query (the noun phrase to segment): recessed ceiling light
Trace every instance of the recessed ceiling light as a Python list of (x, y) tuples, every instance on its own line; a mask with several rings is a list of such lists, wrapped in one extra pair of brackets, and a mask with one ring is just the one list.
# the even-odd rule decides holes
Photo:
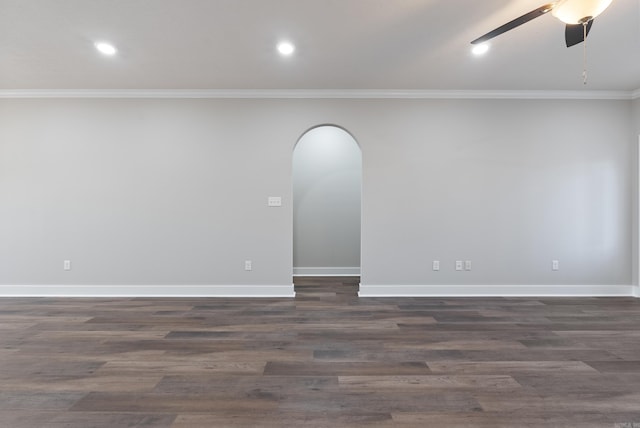
[(277, 45), (277, 49), (281, 55), (285, 56), (289, 56), (293, 54), (295, 50), (295, 46), (292, 43), (284, 41), (286, 42), (281, 42)]
[(100, 52), (105, 55), (112, 56), (116, 54), (117, 50), (112, 44), (104, 42), (96, 42), (94, 45), (96, 49)]
[(481, 44), (475, 45), (472, 49), (472, 53), (477, 56), (483, 55), (483, 54), (487, 53), (489, 49), (489, 45), (487, 43), (483, 43)]

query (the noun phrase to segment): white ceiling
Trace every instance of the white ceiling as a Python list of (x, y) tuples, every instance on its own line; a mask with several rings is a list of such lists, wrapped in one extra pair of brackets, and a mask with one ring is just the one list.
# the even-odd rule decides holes
[[(540, 6), (547, 0), (0, 0), (0, 89), (204, 89), (215, 90), (240, 89), (509, 90), (582, 90), (583, 46), (564, 47), (564, 24), (548, 14), (493, 40), (490, 52), (482, 58), (471, 56), (469, 41), (520, 15)], [(589, 90), (628, 91), (640, 89), (640, 0), (614, 0), (609, 9), (596, 19), (588, 39)], [(92, 47), (95, 40), (111, 40), (120, 50), (114, 58), (101, 57)], [(292, 58), (278, 57), (274, 44), (285, 37), (298, 46)]]

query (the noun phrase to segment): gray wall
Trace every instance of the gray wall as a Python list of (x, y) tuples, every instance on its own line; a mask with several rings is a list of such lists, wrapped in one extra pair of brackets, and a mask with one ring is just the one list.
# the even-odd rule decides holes
[(636, 134), (640, 134), (640, 98), (637, 98), (633, 101), (632, 105), (633, 115), (633, 123), (635, 127)]
[[(631, 206), (630, 202), (632, 162), (628, 132), (630, 102), (538, 101), (450, 101), (399, 103), (382, 107), (385, 123), (394, 124), (386, 132), (375, 135), (363, 132), (360, 139), (364, 153), (364, 181), (363, 270), (364, 282), (377, 284), (629, 284), (631, 279)], [(472, 260), (472, 272), (454, 272), (454, 260)], [(439, 259), (445, 268), (439, 272), (431, 271), (430, 260)], [(550, 267), (553, 259), (560, 260), (560, 270), (554, 273)]]
[[(630, 101), (536, 100), (5, 100), (0, 101), (0, 284), (290, 284), (292, 253), (292, 153), (295, 142), (308, 129), (325, 122), (340, 125), (357, 137), (363, 152), (362, 283), (367, 284), (630, 284), (632, 277), (632, 191), (636, 175), (632, 160), (637, 139), (630, 138), (632, 110)], [(453, 260), (472, 260), (473, 271), (454, 272)], [(283, 208), (267, 208), (267, 196), (283, 196)], [(73, 271), (62, 271), (63, 259), (73, 260)], [(442, 261), (441, 272), (430, 271), (433, 259)], [(245, 259), (253, 259), (253, 271), (242, 270)], [(560, 260), (560, 271), (551, 272), (551, 259)]]
[(632, 200), (633, 205), (632, 214), (633, 221), (632, 224), (633, 247), (632, 256), (633, 264), (632, 273), (632, 283), (636, 285), (640, 284), (638, 271), (640, 256), (640, 228), (639, 203), (638, 199), (640, 195), (640, 176), (638, 172), (640, 168), (639, 162), (640, 134), (640, 97), (632, 101), (631, 139), (633, 147), (634, 171), (632, 182), (632, 191), (633, 195)]
[[(3, 101), (0, 105), (0, 237), (0, 282), (11, 284), (291, 284), (291, 230), (290, 187), (291, 150), (300, 130), (280, 126), (282, 114), (271, 115), (263, 103), (190, 101), (98, 100)], [(267, 197), (285, 196), (285, 208), (267, 208)], [(74, 267), (69, 273), (62, 270), (63, 259), (71, 259)], [(253, 261), (253, 271), (244, 272), (244, 262), (247, 258)]]
[(310, 274), (336, 274), (349, 273), (352, 269), (359, 274), (360, 260), (361, 195), (362, 158), (360, 148), (352, 136), (342, 129), (334, 126), (322, 126), (313, 129), (304, 134), (296, 146), (293, 155), (293, 202), (294, 206), (293, 229), (293, 260), (294, 272)]

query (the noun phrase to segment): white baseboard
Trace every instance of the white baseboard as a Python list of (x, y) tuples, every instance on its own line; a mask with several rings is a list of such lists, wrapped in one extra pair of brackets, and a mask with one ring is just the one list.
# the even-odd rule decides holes
[(359, 288), (359, 297), (595, 297), (632, 296), (639, 297), (637, 288), (630, 285), (371, 285), (361, 284)]
[(295, 297), (294, 284), (288, 285), (50, 285), (0, 285), (0, 297), (227, 297), (270, 298)]
[[(0, 285), (0, 297), (217, 297), (250, 298), (290, 298), (295, 297), (294, 285)], [(640, 298), (640, 288), (629, 285), (456, 285), (372, 285), (360, 284), (359, 297), (596, 297), (631, 296)]]
[(296, 276), (360, 276), (360, 267), (293, 267), (293, 275)]

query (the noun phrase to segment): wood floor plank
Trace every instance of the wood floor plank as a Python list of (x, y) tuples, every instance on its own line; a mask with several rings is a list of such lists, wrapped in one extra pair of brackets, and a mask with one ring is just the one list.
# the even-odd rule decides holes
[(125, 413), (130, 412), (141, 413), (177, 413), (181, 412), (192, 413), (243, 413), (252, 414), (258, 419), (261, 412), (278, 408), (278, 402), (272, 399), (249, 397), (244, 397), (240, 399), (219, 397), (200, 394), (179, 395), (175, 394), (141, 393), (123, 393), (93, 392), (86, 395), (71, 407), (70, 411), (95, 412), (114, 412)]
[(264, 370), (264, 375), (295, 376), (309, 375), (316, 376), (333, 376), (348, 375), (355, 376), (360, 375), (364, 376), (377, 374), (390, 376), (408, 374), (427, 374), (431, 373), (425, 362), (404, 362), (398, 363), (376, 362), (333, 362), (329, 363), (313, 361), (315, 362), (268, 362)]
[(640, 360), (636, 360), (634, 361), (586, 361), (585, 363), (599, 371), (603, 373), (640, 373)]
[(526, 349), (526, 346), (519, 341), (497, 340), (483, 340), (473, 339), (471, 340), (452, 340), (407, 344), (395, 344), (387, 346), (397, 349), (417, 349), (440, 350), (493, 350), (516, 349)]
[(459, 428), (542, 428), (546, 427), (563, 428), (633, 428), (633, 422), (638, 420), (636, 414), (619, 414), (619, 416), (611, 416), (606, 414), (585, 412), (578, 413), (572, 412), (553, 413), (547, 412), (537, 415), (491, 412), (460, 412), (455, 414), (434, 412), (428, 413), (421, 413), (393, 412), (392, 417), (396, 427), (436, 427)]
[(396, 426), (389, 413), (375, 412), (368, 413), (356, 411), (346, 412), (330, 412), (324, 411), (306, 412), (279, 411), (263, 413), (259, 419), (244, 414), (232, 415), (219, 414), (199, 415), (195, 414), (178, 416), (171, 428), (200, 428), (223, 427), (250, 428), (268, 428), (299, 427), (312, 428), (357, 427), (387, 428)]
[(522, 387), (536, 390), (540, 393), (564, 394), (585, 392), (598, 393), (627, 393), (631, 394), (638, 391), (637, 384), (640, 379), (640, 373), (626, 373), (615, 375), (608, 373), (590, 373), (590, 374), (574, 372), (575, 373), (558, 373), (553, 376), (541, 376), (536, 373), (523, 373), (513, 374), (513, 377)]
[(118, 392), (148, 392), (152, 391), (162, 378), (162, 374), (137, 374), (96, 375), (88, 377), (72, 378), (43, 379), (41, 376), (36, 379), (32, 376), (21, 378), (13, 376), (9, 379), (2, 379), (2, 388), (6, 391), (41, 391), (45, 389), (50, 392), (90, 392), (95, 391)]
[[(147, 428), (171, 428), (176, 418), (176, 414), (145, 413), (81, 412), (75, 411), (53, 415), (45, 422), (37, 426), (43, 428), (66, 428), (70, 427), (103, 428), (117, 428), (124, 427)], [(31, 428), (35, 427), (37, 425), (32, 425)]]
[(379, 391), (398, 390), (402, 391), (409, 390), (459, 389), (479, 389), (502, 390), (511, 390), (521, 388), (521, 385), (510, 376), (502, 375), (422, 375), (420, 376), (339, 376), (339, 383), (340, 387), (350, 390)]
[(352, 362), (356, 361), (393, 362), (397, 363), (407, 361), (437, 361), (462, 360), (466, 359), (461, 350), (435, 350), (413, 349), (370, 349), (371, 346), (347, 344), (339, 344), (333, 346), (328, 349), (318, 349), (313, 352), (314, 359), (319, 361), (330, 362)]
[(468, 374), (488, 374), (511, 373), (527, 372), (544, 373), (564, 373), (569, 372), (590, 373), (594, 373), (598, 370), (581, 361), (481, 361), (465, 361), (461, 362), (457, 361), (439, 361), (428, 363), (429, 368), (435, 373)]
[(534, 395), (502, 394), (498, 395), (484, 392), (477, 395), (477, 399), (485, 411), (502, 412), (520, 412), (524, 415), (554, 413), (579, 413), (586, 412), (604, 414), (614, 414), (619, 413), (636, 415), (640, 422), (640, 411), (638, 405), (640, 398), (640, 393), (615, 393), (611, 392), (595, 393), (584, 392), (576, 393), (548, 394)]
[(501, 361), (516, 361), (525, 362), (548, 361), (579, 361), (583, 360), (586, 353), (588, 353), (592, 361), (617, 361), (622, 359), (611, 352), (595, 348), (584, 347), (583, 349), (539, 349), (517, 350), (508, 349), (504, 350), (475, 350), (461, 351), (463, 360), (480, 362)]
[(67, 410), (83, 397), (86, 393), (70, 392), (18, 391), (4, 390), (0, 392), (0, 410), (35, 410), (39, 411), (46, 410)]
[(343, 390), (340, 394), (333, 391), (319, 391), (314, 394), (288, 396), (279, 402), (279, 409), (294, 412), (318, 412), (323, 411), (335, 413), (350, 409), (368, 413), (391, 413), (392, 411), (411, 412), (423, 411), (428, 412), (441, 412), (482, 411), (482, 407), (474, 396), (472, 391), (462, 390), (450, 390), (445, 393), (441, 390), (436, 389), (432, 390), (409, 390), (401, 391), (395, 390), (384, 393), (371, 393), (367, 391), (355, 391)]
[(222, 395), (231, 398), (240, 398), (244, 396), (282, 397), (289, 396), (297, 396), (301, 394), (314, 394), (318, 391), (329, 391), (336, 394), (339, 388), (338, 377), (334, 376), (271, 376), (253, 375), (237, 376), (230, 374), (205, 374), (203, 375), (169, 375), (164, 377), (155, 388), (155, 392), (167, 394), (204, 394), (209, 396)]
[(103, 375), (112, 374), (146, 374), (151, 375), (159, 373), (163, 374), (194, 373), (210, 373), (215, 372), (239, 374), (237, 375), (248, 374), (263, 373), (266, 363), (262, 361), (241, 362), (235, 361), (215, 361), (206, 357), (207, 353), (203, 358), (191, 356), (189, 358), (169, 357), (162, 357), (158, 359), (151, 359), (144, 361), (109, 361), (96, 372)]
[[(29, 410), (0, 410), (0, 426), (8, 428), (37, 428), (45, 427), (50, 423), (52, 419), (58, 415), (62, 415), (70, 413), (63, 410), (61, 411), (56, 411), (41, 409), (31, 409)], [(74, 425), (78, 427), (80, 425)]]

